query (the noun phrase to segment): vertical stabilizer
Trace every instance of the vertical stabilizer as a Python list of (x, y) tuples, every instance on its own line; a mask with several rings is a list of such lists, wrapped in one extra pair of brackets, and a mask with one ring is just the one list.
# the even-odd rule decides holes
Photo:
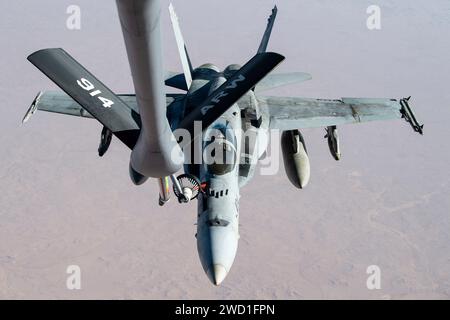
[(261, 53), (266, 52), (268, 44), (272, 30), (275, 20), (277, 13), (277, 6), (274, 6), (273, 10), (272, 8), (272, 13), (269, 18), (267, 26), (262, 39), (257, 53)]
[(186, 46), (183, 38), (179, 24), (178, 17), (176, 13), (172, 4), (172, 2), (169, 7), (170, 16), (177, 45), (185, 77), (186, 81), (187, 88), (189, 89), (191, 85), (192, 81), (192, 67), (189, 56), (187, 52)]

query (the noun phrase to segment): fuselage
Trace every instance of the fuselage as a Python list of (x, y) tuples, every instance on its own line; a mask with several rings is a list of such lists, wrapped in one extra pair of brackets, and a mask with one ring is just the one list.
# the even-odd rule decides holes
[[(219, 285), (224, 279), (230, 270), (237, 252), (239, 233), (239, 161), (241, 149), (241, 133), (242, 123), (239, 105), (235, 104), (207, 128), (204, 128), (201, 144), (201, 163), (195, 163), (185, 166), (185, 171), (196, 175), (205, 186), (204, 192), (199, 195), (198, 200), (197, 231), (196, 237), (199, 256), (202, 266), (209, 278), (214, 284)], [(204, 99), (227, 80), (224, 75), (214, 65), (204, 65), (194, 71), (192, 85), (187, 97), (187, 113), (190, 106), (194, 106)]]
[[(239, 187), (238, 183), (239, 167), (237, 160), (240, 144), (240, 136), (232, 136), (235, 132), (231, 128), (240, 126), (240, 116), (232, 116), (238, 108), (235, 104), (229, 111), (220, 118), (205, 132), (205, 137), (212, 131), (224, 132), (228, 135), (225, 139), (228, 150), (226, 152), (230, 159), (226, 159), (227, 163), (214, 163), (210, 164), (204, 163), (199, 167), (199, 177), (202, 182), (206, 182), (206, 187), (203, 193), (199, 195), (198, 204), (197, 227), (197, 247), (202, 265), (210, 280), (217, 285), (221, 283), (230, 270), (237, 251), (239, 235)], [(207, 147), (217, 143), (217, 137), (213, 142), (207, 140), (203, 142), (205, 154), (209, 151)]]

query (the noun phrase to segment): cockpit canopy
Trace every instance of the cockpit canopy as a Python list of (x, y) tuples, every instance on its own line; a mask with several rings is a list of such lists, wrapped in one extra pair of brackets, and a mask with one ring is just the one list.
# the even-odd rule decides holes
[(223, 126), (218, 125), (208, 131), (205, 139), (203, 156), (208, 172), (214, 175), (223, 175), (230, 172), (234, 169), (237, 160), (236, 141), (233, 130), (227, 126), (221, 125)]

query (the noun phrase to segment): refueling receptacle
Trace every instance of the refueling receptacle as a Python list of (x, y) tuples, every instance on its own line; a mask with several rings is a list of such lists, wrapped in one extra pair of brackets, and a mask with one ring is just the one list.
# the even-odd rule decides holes
[(202, 186), (199, 179), (195, 176), (191, 174), (182, 174), (177, 177), (173, 175), (171, 176), (173, 187), (173, 191), (175, 195), (178, 199), (179, 203), (187, 203), (191, 200), (195, 199), (201, 191)]

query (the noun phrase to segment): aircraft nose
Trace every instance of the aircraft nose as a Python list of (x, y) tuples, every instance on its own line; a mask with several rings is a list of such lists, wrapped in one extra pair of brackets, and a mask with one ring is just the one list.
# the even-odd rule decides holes
[(215, 285), (220, 285), (229, 273), (235, 257), (237, 249), (238, 241), (234, 231), (229, 227), (210, 227), (200, 228), (200, 229), (197, 235), (197, 241), (199, 256), (203, 267), (209, 280)]
[(214, 284), (217, 286), (221, 284), (227, 275), (227, 272), (224, 266), (220, 264), (214, 264), (212, 268), (209, 268), (207, 272), (208, 276), (213, 283)]

